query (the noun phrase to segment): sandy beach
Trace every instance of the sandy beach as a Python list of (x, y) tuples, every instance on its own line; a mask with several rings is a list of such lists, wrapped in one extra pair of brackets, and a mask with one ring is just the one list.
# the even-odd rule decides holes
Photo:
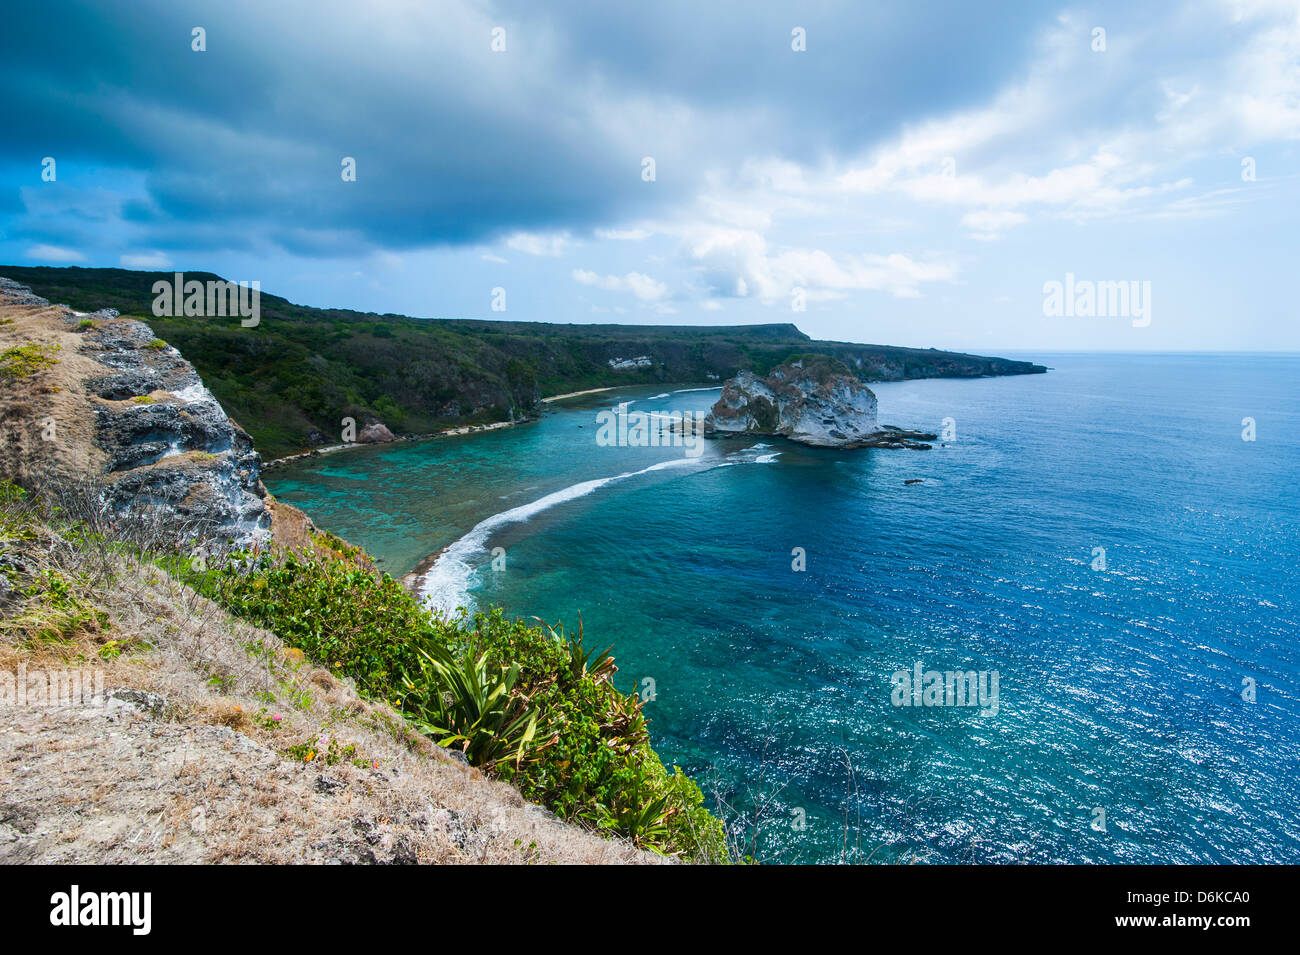
[[(511, 427), (525, 422), (531, 419), (525, 418), (514, 422), (509, 421), (453, 428), (431, 433), (403, 436), (398, 437), (393, 443), (428, 440), (439, 438), (494, 430)], [(360, 447), (373, 447), (387, 442), (366, 443), (358, 442), (350, 442), (316, 448), (273, 459), (265, 462), (262, 468), (267, 469), (292, 461), (304, 458), (319, 456)], [(614, 390), (615, 385), (562, 394), (541, 399), (541, 403), (548, 403), (565, 399)]]
[(580, 396), (614, 390), (615, 386), (607, 386), (557, 395), (541, 399), (542, 403), (547, 403)]
[(354, 448), (373, 447), (415, 441), (420, 441), (507, 428), (524, 423), (531, 419), (526, 418), (515, 421), (507, 421), (453, 428), (431, 433), (401, 436), (390, 442), (350, 442), (313, 449), (277, 458), (264, 462), (263, 471), (285, 463), (304, 458), (320, 456)]

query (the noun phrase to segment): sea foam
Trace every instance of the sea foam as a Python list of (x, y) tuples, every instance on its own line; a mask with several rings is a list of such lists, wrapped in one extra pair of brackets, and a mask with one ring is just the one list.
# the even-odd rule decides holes
[(421, 579), (419, 596), (427, 608), (449, 615), (462, 606), (473, 611), (473, 600), (470, 593), (474, 574), (487, 554), (486, 544), (492, 533), (506, 525), (525, 522), (538, 514), (555, 506), (590, 494), (608, 485), (645, 474), (671, 468), (700, 467), (696, 460), (688, 458), (674, 458), (639, 470), (578, 483), (546, 495), (534, 501), (496, 514), (481, 521), (465, 535), (444, 549)]

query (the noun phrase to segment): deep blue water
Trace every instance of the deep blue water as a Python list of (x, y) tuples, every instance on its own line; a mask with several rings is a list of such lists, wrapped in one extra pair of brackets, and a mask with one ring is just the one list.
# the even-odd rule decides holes
[[(589, 643), (614, 644), (622, 689), (656, 689), (647, 709), (657, 749), (723, 799), (766, 861), (1300, 862), (1300, 516), (1294, 483), (1300, 468), (1300, 358), (1292, 356), (1078, 355), (1031, 356), (1053, 367), (1047, 376), (875, 384), (882, 422), (937, 431), (952, 417), (957, 439), (930, 451), (812, 450), (776, 440), (709, 442), (694, 460), (677, 448), (597, 447), (595, 413), (633, 398), (632, 410), (707, 409), (717, 392), (635, 388), (561, 402), (540, 422), (509, 430), (332, 456), (269, 474), (270, 489), (403, 574), (424, 556), (453, 545), (428, 578), (435, 600), (503, 604), (512, 614), (585, 625)], [(891, 676), (920, 662), (925, 669), (998, 673), (997, 713), (973, 707), (893, 705)], [(505, 570), (490, 569), (492, 547), (504, 548)], [(1244, 417), (1256, 419), (1256, 441), (1242, 440)], [(792, 569), (792, 549), (804, 548), (807, 570)]]

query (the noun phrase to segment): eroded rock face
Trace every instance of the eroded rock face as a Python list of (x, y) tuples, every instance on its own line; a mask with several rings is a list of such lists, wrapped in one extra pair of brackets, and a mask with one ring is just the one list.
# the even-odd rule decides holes
[(747, 371), (726, 382), (719, 399), (705, 420), (705, 432), (724, 436), (730, 434), (779, 435), (807, 445), (834, 447), (849, 446), (863, 441), (878, 433), (877, 401), (873, 392), (836, 360), (818, 356), (779, 365), (765, 379)]
[(182, 523), (196, 525), (203, 537), (216, 536), (241, 546), (261, 541), (269, 535), (270, 519), (263, 502), (265, 490), (260, 481), (261, 461), (248, 434), (230, 419), (190, 364), (171, 346), (158, 347), (151, 330), (141, 322), (118, 319), (99, 336), (89, 333), (83, 353), (117, 372), (95, 382), (96, 441), (109, 457), (110, 498), (120, 510), (143, 505), (168, 507)]
[[(0, 305), (27, 305), (40, 309), (24, 316), (29, 332), (40, 333), (42, 328), (71, 341), (79, 357), (77, 367), (91, 370), (62, 378), (61, 384), (76, 401), (74, 417), (94, 420), (87, 433), (94, 452), (84, 456), (101, 472), (85, 476), (101, 486), (110, 506), (119, 513), (151, 511), (153, 518), (201, 539), (243, 547), (269, 538), (271, 519), (264, 502), (265, 489), (260, 480), (261, 462), (250, 437), (229, 418), (193, 368), (176, 349), (160, 341), (145, 323), (120, 317), (111, 309), (85, 316), (47, 303), (20, 286), (5, 282), (0, 285)], [(72, 429), (60, 427), (61, 441), (77, 440)]]

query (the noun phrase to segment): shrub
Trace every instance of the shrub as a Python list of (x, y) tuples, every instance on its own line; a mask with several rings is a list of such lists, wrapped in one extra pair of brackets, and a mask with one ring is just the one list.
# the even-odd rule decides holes
[[(54, 533), (42, 523), (41, 502), (21, 488), (7, 481), (0, 481), (0, 551), (5, 559), (0, 564), (4, 596), (0, 604), (0, 640), (7, 638), (26, 643), (57, 643), (69, 641), (81, 633), (97, 633), (109, 628), (109, 617), (97, 604), (88, 573), (75, 562), (52, 561), (44, 552), (44, 544)], [(110, 640), (108, 654), (114, 652)], [(73, 529), (66, 529), (70, 538)]]
[(32, 343), (26, 345), (11, 347), (0, 354), (0, 377), (11, 381), (26, 378), (56, 365), (58, 361), (52, 354), (62, 349), (58, 344), (49, 345)]
[(389, 575), (377, 576), (348, 561), (331, 556), (302, 553), (275, 559), (269, 556), (243, 555), (207, 572), (189, 572), (192, 582), (235, 614), (267, 628), (321, 664), (353, 677), (363, 693), (395, 703), (401, 698), (401, 674), (420, 671), (418, 647), (436, 640), (436, 632), (428, 615)]
[(82, 632), (100, 632), (109, 626), (109, 616), (93, 602), (79, 584), (53, 568), (43, 568), (26, 586), (14, 587), (24, 602), (20, 609), (10, 617), (0, 622), (0, 631), (16, 633), (33, 642), (66, 642)]
[(581, 818), (595, 827), (625, 834), (644, 847), (659, 850), (670, 846), (699, 861), (724, 861), (727, 856), (721, 823), (703, 807), (703, 796), (697, 784), (675, 767), (669, 774), (651, 746), (647, 725), (637, 696), (619, 692), (610, 680), (617, 669), (607, 651), (593, 653), (585, 647), (581, 624), (576, 639), (552, 628), (507, 621), (499, 608), (475, 616), (472, 640), (488, 648), (499, 664), (507, 660), (520, 667), (520, 688), (545, 717), (553, 743), (514, 774), (506, 773), (526, 797), (538, 800), (566, 818)]
[[(507, 620), (500, 609), (449, 621), (431, 615), (391, 577), (365, 569), (362, 554), (323, 545), (316, 550), (279, 556), (236, 554), (225, 565), (204, 570), (186, 563), (181, 575), (230, 611), (264, 627), (330, 670), (353, 678), (363, 694), (388, 700), (439, 745), (458, 748), (471, 763), (512, 781), (526, 797), (544, 803), (561, 816), (628, 837), (643, 848), (696, 861), (723, 862), (728, 859), (722, 824), (705, 809), (699, 787), (675, 767), (670, 774), (650, 745), (647, 725), (636, 696), (622, 694), (609, 682), (616, 668), (608, 652), (593, 652), (584, 646), (580, 627), (576, 639), (548, 627)], [(320, 535), (319, 544), (338, 540), (330, 535)]]

